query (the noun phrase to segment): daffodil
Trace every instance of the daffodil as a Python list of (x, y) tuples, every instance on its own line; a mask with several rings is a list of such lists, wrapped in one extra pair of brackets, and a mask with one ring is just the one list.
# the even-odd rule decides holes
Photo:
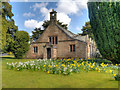
[(44, 68), (46, 65), (43, 65)]
[(49, 74), (49, 71), (46, 72)]
[(116, 76), (116, 74), (113, 74), (113, 76)]
[(109, 73), (112, 73), (112, 70), (110, 70)]
[(97, 70), (97, 68), (94, 69)]

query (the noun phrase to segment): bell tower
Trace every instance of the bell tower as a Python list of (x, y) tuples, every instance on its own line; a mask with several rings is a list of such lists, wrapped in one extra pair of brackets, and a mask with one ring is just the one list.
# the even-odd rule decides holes
[(50, 13), (50, 19), (51, 23), (56, 23), (57, 21), (57, 13), (56, 10), (55, 12), (53, 8), (52, 11)]

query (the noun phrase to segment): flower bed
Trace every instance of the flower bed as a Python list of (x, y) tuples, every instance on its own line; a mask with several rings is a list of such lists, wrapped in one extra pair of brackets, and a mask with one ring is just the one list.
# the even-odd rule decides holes
[(44, 71), (51, 74), (61, 74), (68, 75), (72, 73), (72, 72), (79, 73), (81, 71), (90, 72), (88, 71), (93, 71), (104, 72), (113, 74), (115, 78), (116, 73), (115, 75), (114, 70), (118, 70), (119, 66), (118, 68), (118, 64), (115, 66), (114, 66), (111, 64), (98, 63), (94, 62), (90, 62), (89, 60), (81, 59), (59, 59), (53, 60), (49, 59), (51, 60), (43, 59), (44, 60), (40, 59), (35, 61), (31, 61), (23, 62), (7, 63), (7, 68), (11, 70), (12, 69), (14, 69), (18, 71), (22, 71), (24, 69), (35, 71), (40, 71), (38, 70)]

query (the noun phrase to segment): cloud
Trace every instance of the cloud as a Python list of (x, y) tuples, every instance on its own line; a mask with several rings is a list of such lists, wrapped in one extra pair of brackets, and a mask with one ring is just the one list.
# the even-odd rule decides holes
[(59, 22), (63, 22), (63, 24), (68, 24), (69, 27), (71, 20), (71, 19), (67, 14), (63, 13), (58, 13), (57, 16), (58, 16), (57, 19), (61, 21)]
[[(58, 13), (57, 14), (57, 20), (61, 20), (59, 21), (65, 23), (63, 24), (68, 24), (69, 27), (71, 20), (71, 19), (69, 15), (74, 15), (72, 14), (77, 15), (79, 15), (77, 14), (82, 15), (82, 11), (83, 9), (87, 9), (87, 1), (89, 0), (85, 0), (79, 1), (81, 0), (77, 1), (79, 0), (70, 0), (65, 2), (64, 0), (59, 0), (59, 2), (57, 2), (57, 7), (53, 9), (55, 9)], [(43, 22), (45, 20), (50, 20), (50, 17), (49, 12), (53, 11), (52, 10), (51, 7), (49, 10), (47, 7), (48, 3), (36, 3), (32, 6), (30, 7), (33, 8), (33, 9), (35, 12), (37, 8), (38, 10), (39, 8), (41, 15), (42, 13), (43, 19), (44, 20), (39, 22)], [(41, 23), (40, 23), (37, 21), (33, 21), (36, 23), (37, 22), (37, 24), (35, 24), (35, 26), (39, 25), (39, 27)], [(76, 29), (78, 30), (82, 30), (81, 29), (77, 27)], [(34, 27), (32, 25), (30, 26), (29, 27)], [(33, 22), (32, 20), (31, 22)], [(27, 25), (26, 26), (28, 27)]]
[(49, 4), (47, 3), (36, 3), (30, 8), (33, 8), (34, 11), (36, 11), (36, 9), (41, 9), (39, 8), (45, 7)]
[(34, 34), (30, 33), (28, 34), (31, 36)]
[[(68, 24), (68, 27), (71, 21), (71, 19), (67, 14), (63, 13), (57, 13), (57, 20), (60, 20), (58, 21), (65, 23), (63, 24)], [(52, 9), (47, 9), (46, 7), (42, 7), (41, 9), (40, 7), (40, 11), (42, 15), (44, 18), (44, 20), (50, 20), (50, 13), (48, 13), (52, 11)]]
[(44, 18), (44, 20), (50, 20), (50, 16), (49, 12), (53, 11), (51, 10), (53, 9), (48, 9), (45, 7), (41, 7), (40, 10), (41, 13)]
[(76, 30), (81, 31), (81, 28), (80, 27), (76, 27)]
[(57, 5), (56, 11), (57, 9), (58, 12), (62, 12), (66, 14), (76, 14), (83, 9), (87, 9), (87, 1), (89, 0), (84, 0), (80, 1), (76, 0), (70, 0), (66, 2), (63, 1), (65, 0), (60, 0)]
[(76, 27), (76, 30), (80, 32), (81, 34), (83, 32), (80, 27)]
[(33, 14), (30, 12), (28, 13), (24, 13), (23, 16), (26, 17), (32, 17), (36, 15), (34, 14)]
[(41, 27), (42, 30), (43, 28), (42, 26), (43, 22), (44, 21), (40, 21), (40, 22), (36, 20), (32, 19), (30, 20), (26, 20), (24, 24), (25, 27), (32, 29)]

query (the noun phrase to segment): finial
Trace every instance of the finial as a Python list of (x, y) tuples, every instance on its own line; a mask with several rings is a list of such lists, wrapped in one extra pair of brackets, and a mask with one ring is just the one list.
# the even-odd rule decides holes
[(52, 12), (54, 12), (54, 9), (52, 9)]

